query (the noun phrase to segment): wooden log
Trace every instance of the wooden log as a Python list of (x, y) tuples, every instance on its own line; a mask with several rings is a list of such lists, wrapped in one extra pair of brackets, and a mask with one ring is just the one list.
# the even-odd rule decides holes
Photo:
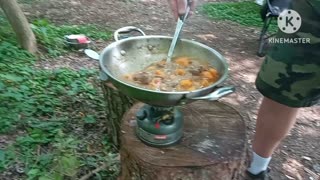
[(116, 89), (112, 84), (107, 82), (108, 81), (102, 81), (101, 85), (104, 96), (104, 98), (106, 102), (105, 110), (106, 114), (107, 126), (107, 132), (110, 136), (113, 144), (116, 149), (119, 149), (120, 142), (119, 137), (120, 139), (120, 126), (122, 118), (122, 117), (125, 113), (132, 105), (134, 101), (134, 100), (130, 98)]
[(245, 122), (239, 113), (231, 107), (225, 104), (218, 102), (199, 101), (186, 105), (182, 109), (184, 116), (184, 135), (181, 142), (175, 146), (164, 148), (155, 148), (145, 145), (135, 136), (134, 129), (135, 114), (139, 108), (144, 104), (138, 102), (124, 115), (121, 127), (122, 132), (121, 137), (120, 156), (121, 154), (121, 174), (119, 179), (124, 180), (224, 180), (241, 179), (247, 166), (247, 152), (246, 129)]

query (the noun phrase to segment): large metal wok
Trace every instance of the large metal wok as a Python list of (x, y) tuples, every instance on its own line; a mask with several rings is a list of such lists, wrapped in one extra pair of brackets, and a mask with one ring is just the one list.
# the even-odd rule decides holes
[[(217, 82), (207, 87), (191, 91), (175, 92), (166, 92), (147, 89), (137, 86), (125, 81), (123, 77), (125, 74), (137, 72), (141, 70), (152, 63), (159, 61), (166, 58), (172, 38), (171, 37), (150, 35), (146, 36), (141, 30), (135, 27), (129, 26), (117, 30), (114, 35), (116, 41), (106, 47), (99, 56), (100, 67), (103, 75), (107, 81), (109, 81), (119, 90), (128, 96), (142, 102), (156, 106), (174, 106), (202, 99), (207, 100), (216, 100), (225, 95), (234, 91), (234, 87), (218, 87), (227, 78), (228, 70), (228, 65), (222, 55), (213, 49), (203, 44), (190, 40), (181, 39), (177, 44), (173, 56), (184, 56), (193, 57), (209, 63), (217, 69), (221, 76)], [(125, 39), (118, 40), (119, 34), (128, 33), (132, 31), (139, 31), (143, 36), (130, 37)]]

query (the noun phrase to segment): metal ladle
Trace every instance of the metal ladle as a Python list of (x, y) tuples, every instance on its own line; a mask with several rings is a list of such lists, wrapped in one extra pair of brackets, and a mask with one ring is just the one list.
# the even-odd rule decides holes
[(177, 23), (174, 35), (169, 49), (166, 61), (168, 63), (170, 62), (176, 45), (178, 39), (182, 29), (185, 21), (187, 18), (189, 14), (192, 0), (187, 0), (187, 4), (186, 13), (184, 15), (180, 15), (177, 21)]

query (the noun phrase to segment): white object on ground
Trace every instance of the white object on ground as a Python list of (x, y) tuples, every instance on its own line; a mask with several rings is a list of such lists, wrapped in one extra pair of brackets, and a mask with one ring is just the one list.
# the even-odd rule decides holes
[(265, 0), (255, 0), (256, 4), (257, 4), (261, 6), (263, 5), (264, 1)]
[(253, 159), (251, 163), (250, 168), (247, 170), (251, 173), (255, 175), (256, 175), (263, 171), (267, 170), (267, 168), (271, 159), (271, 157), (265, 158), (260, 156), (254, 152), (253, 153)]

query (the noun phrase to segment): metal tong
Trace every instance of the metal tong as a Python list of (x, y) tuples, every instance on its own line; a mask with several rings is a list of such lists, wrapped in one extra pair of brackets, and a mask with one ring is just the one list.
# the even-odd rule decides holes
[(181, 31), (183, 27), (184, 23), (188, 16), (190, 11), (190, 7), (192, 2), (192, 0), (187, 0), (187, 6), (186, 11), (184, 15), (180, 15), (177, 21), (177, 23), (174, 35), (169, 49), (166, 61), (168, 63), (170, 62), (176, 45), (178, 39)]

